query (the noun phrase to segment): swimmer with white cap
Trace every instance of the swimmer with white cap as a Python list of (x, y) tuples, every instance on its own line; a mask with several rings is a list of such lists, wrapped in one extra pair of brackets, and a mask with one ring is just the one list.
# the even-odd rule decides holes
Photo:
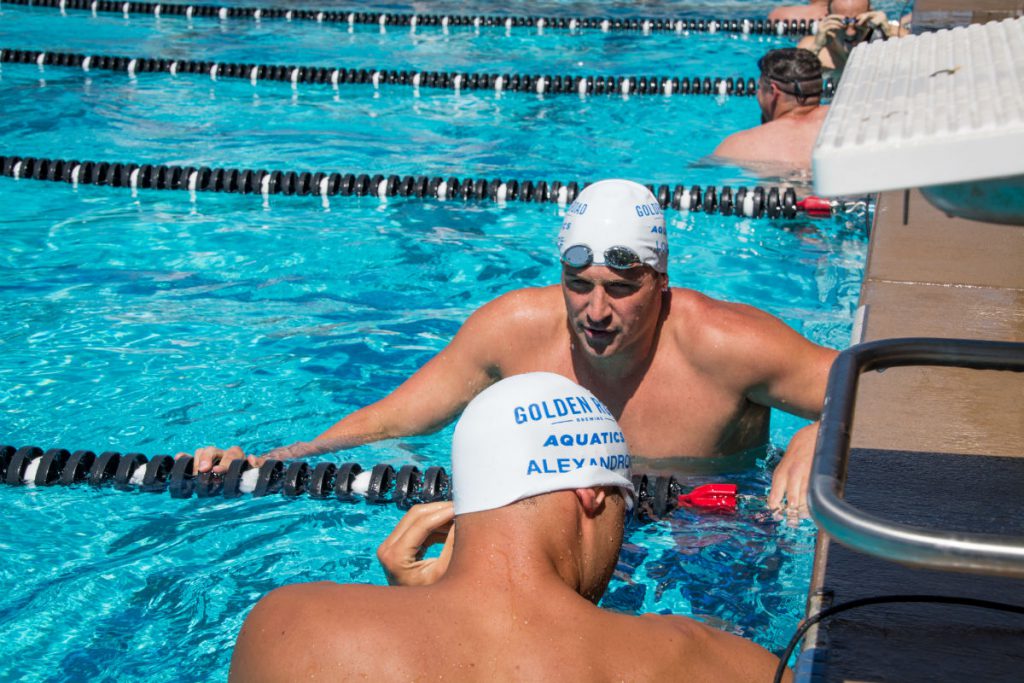
[[(752, 642), (684, 617), (663, 615), (630, 616), (597, 607), (618, 560), (627, 505), (635, 494), (629, 478), (629, 451), (616, 422), (595, 395), (560, 375), (539, 372), (510, 377), (490, 386), (469, 403), (456, 428), (452, 446), (453, 501), (416, 506), (406, 514), (378, 552), (394, 587), (324, 583), (287, 586), (274, 591), (258, 603), (244, 623), (232, 658), (231, 680), (251, 682), (302, 679), (398, 681), (415, 680), (499, 681), (536, 680), (669, 680), (768, 681), (779, 661)], [(454, 530), (438, 558), (422, 560), (423, 550), (438, 534), (442, 539), (454, 517)]]
[[(715, 300), (691, 289), (668, 287), (669, 237), (663, 209), (647, 187), (629, 180), (611, 179), (587, 185), (564, 212), (551, 263), (560, 262), (560, 283), (549, 286), (514, 290), (482, 306), (469, 317), (451, 342), (398, 388), (372, 404), (346, 416), (315, 439), (275, 449), (267, 455), (283, 459), (324, 454), (384, 439), (434, 432), (455, 420), (476, 396), (503, 378), (534, 372), (555, 373), (589, 389), (618, 422), (631, 447), (634, 463), (642, 457), (645, 471), (677, 472), (743, 470), (754, 466), (765, 453), (772, 406), (815, 420), (821, 411), (828, 371), (836, 352), (809, 342), (775, 317), (746, 305)], [(816, 427), (812, 425), (798, 433), (777, 470), (768, 504), (799, 512), (804, 502)], [(196, 452), (195, 470), (223, 472), (234, 459), (246, 456), (241, 448), (204, 447)], [(684, 260), (678, 262), (680, 275), (687, 272)]]
[(488, 388), (470, 402), (456, 426), (452, 446), (453, 497), (455, 515), (502, 507), (526, 498), (554, 491), (599, 486), (618, 486), (629, 500), (636, 497), (630, 478), (630, 461), (625, 438), (609, 411), (593, 394), (560, 375), (538, 372), (511, 377)]

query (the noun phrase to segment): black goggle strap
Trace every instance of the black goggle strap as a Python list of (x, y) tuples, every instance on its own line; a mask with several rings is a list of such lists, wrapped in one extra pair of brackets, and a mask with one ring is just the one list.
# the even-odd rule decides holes
[(816, 79), (801, 81), (784, 82), (769, 78), (781, 92), (794, 96), (801, 100), (818, 97), (820, 97), (823, 91), (823, 83), (821, 79)]

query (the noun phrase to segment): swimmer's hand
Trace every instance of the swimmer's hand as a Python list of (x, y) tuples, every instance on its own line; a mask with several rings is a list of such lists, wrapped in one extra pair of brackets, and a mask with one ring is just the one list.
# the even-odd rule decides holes
[[(377, 556), (384, 570), (390, 585), (407, 586), (424, 586), (434, 584), (447, 570), (454, 543), (454, 510), (451, 502), (443, 501), (413, 506), (402, 518), (391, 533), (378, 547)], [(423, 555), (430, 546), (442, 542), (444, 546), (438, 558), (423, 559)]]
[(807, 491), (819, 423), (815, 422), (799, 430), (790, 441), (784, 456), (776, 467), (773, 475), (772, 484), (768, 499), (768, 507), (772, 510), (785, 513), (790, 519), (808, 517), (807, 498)]
[[(210, 472), (217, 474), (222, 474), (226, 473), (232, 461), (246, 458), (252, 467), (259, 467), (264, 462), (264, 458), (260, 458), (252, 455), (247, 456), (241, 448), (236, 446), (226, 449), (221, 449), (214, 446), (209, 446), (197, 449), (193, 455), (194, 459), (192, 469), (195, 474)], [(184, 452), (180, 452), (175, 455), (175, 460), (191, 454)]]
[(856, 25), (872, 27), (882, 31), (886, 37), (891, 37), (892, 33), (886, 14), (881, 11), (873, 10), (858, 15)]
[(814, 36), (814, 50), (815, 54), (825, 48), (828, 43), (834, 41), (838, 32), (843, 31), (845, 17), (841, 15), (832, 14), (825, 17), (819, 24), (818, 30)]

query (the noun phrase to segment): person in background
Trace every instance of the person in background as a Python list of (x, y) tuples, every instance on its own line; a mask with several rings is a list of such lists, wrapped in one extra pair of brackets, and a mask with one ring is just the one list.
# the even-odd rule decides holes
[[(678, 615), (623, 615), (597, 607), (615, 568), (623, 537), (625, 516), (635, 499), (625, 438), (611, 414), (593, 394), (562, 376), (549, 373), (528, 373), (499, 381), (477, 395), (466, 408), (455, 429), (452, 446), (453, 503), (432, 503), (412, 508), (378, 551), (392, 586), (316, 583), (280, 587), (261, 599), (244, 622), (233, 653), (229, 680), (250, 683), (291, 680), (368, 681), (448, 680), (459, 681), (691, 680), (724, 682), (770, 680), (779, 660), (752, 642)], [(419, 559), (431, 535), (446, 528), (454, 520), (455, 543), (449, 541), (438, 559)], [(557, 415), (564, 406), (569, 417)]]
[(804, 37), (796, 46), (809, 50), (818, 57), (825, 71), (825, 76), (838, 82), (844, 68), (854, 47), (862, 43), (877, 39), (887, 39), (901, 34), (899, 27), (891, 25), (884, 12), (872, 10), (870, 0), (830, 0), (827, 4), (827, 15), (819, 24), (817, 33)]
[[(434, 432), (455, 420), (472, 398), (502, 378), (537, 370), (558, 373), (586, 387), (610, 409), (629, 439), (634, 455), (646, 458), (645, 469), (666, 472), (749, 470), (765, 454), (772, 406), (815, 421), (820, 417), (828, 374), (836, 352), (812, 343), (773, 316), (749, 306), (715, 300), (696, 291), (667, 285), (668, 241), (662, 208), (647, 187), (627, 180), (613, 179), (588, 185), (566, 210), (557, 242), (561, 264), (561, 284), (517, 290), (501, 296), (475, 311), (447, 346), (392, 393), (338, 421), (314, 440), (272, 450), (269, 456), (282, 459), (323, 454), (389, 438)], [(803, 513), (817, 427), (816, 422), (796, 432), (775, 471), (768, 504), (794, 515)], [(239, 446), (223, 450), (212, 446), (196, 450), (195, 472), (225, 472), (231, 461), (246, 456)]]
[(757, 96), (762, 122), (760, 126), (730, 135), (714, 150), (714, 155), (730, 162), (751, 166), (756, 170), (787, 171), (797, 170), (810, 173), (811, 153), (828, 111), (828, 106), (820, 103), (823, 87), (821, 62), (810, 52), (799, 48), (782, 48), (767, 52), (758, 62), (760, 73)]
[(803, 5), (790, 5), (777, 7), (769, 13), (768, 19), (774, 21), (795, 21), (804, 20), (806, 21), (823, 20), (828, 13), (827, 4), (827, 0), (813, 0)]

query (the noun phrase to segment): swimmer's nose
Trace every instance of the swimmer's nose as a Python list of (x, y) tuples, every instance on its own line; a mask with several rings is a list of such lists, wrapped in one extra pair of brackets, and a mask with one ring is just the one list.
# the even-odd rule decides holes
[(586, 313), (588, 321), (598, 327), (608, 324), (610, 321), (611, 314), (608, 297), (603, 288), (595, 287), (590, 293), (587, 304)]

